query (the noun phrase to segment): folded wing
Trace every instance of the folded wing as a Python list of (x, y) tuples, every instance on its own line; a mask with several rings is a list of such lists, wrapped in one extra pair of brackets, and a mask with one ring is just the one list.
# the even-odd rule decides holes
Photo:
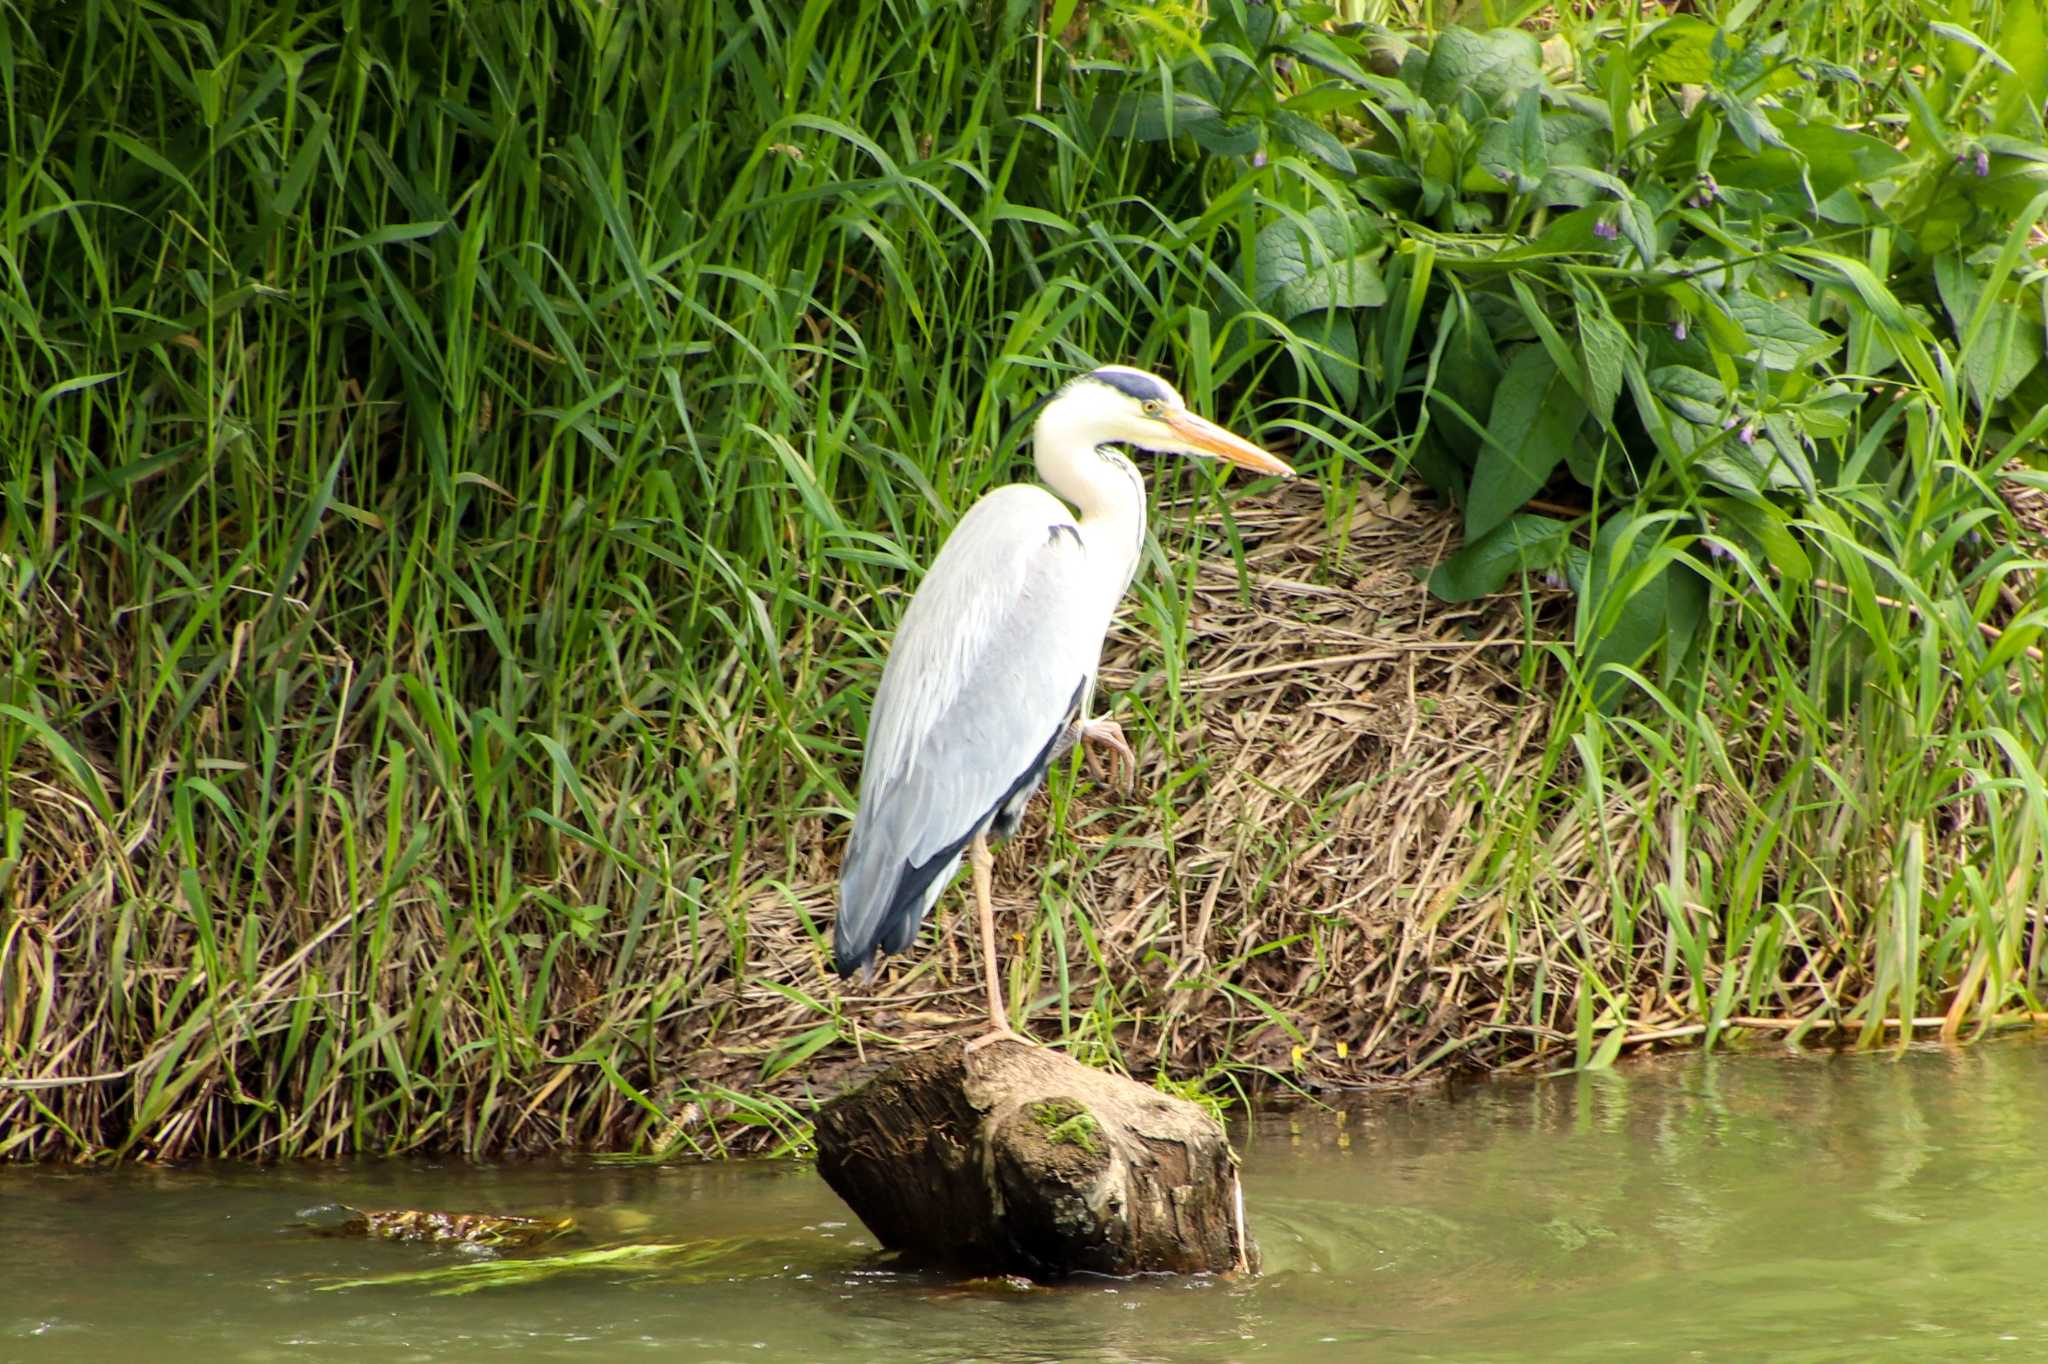
[(849, 976), (880, 953), (908, 948), (931, 902), (950, 880), (968, 843), (1005, 808), (1035, 790), (1066, 727), (1086, 703), (1107, 622), (1090, 606), (1099, 593), (1091, 583), (1086, 549), (1073, 516), (1056, 498), (1036, 487), (1012, 485), (986, 495), (961, 519), (911, 601), (894, 638), (873, 708), (854, 825), (842, 868), (840, 907), (834, 930), (835, 966)]

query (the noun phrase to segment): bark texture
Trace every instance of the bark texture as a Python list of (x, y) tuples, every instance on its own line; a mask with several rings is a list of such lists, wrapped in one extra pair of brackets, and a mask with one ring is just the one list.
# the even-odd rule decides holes
[(1200, 1107), (1030, 1045), (1000, 1040), (971, 1052), (955, 1042), (910, 1058), (823, 1107), (816, 1124), (820, 1173), (884, 1246), (974, 1272), (1020, 1273), (1043, 1279), (1081, 1272), (1125, 1275), (1144, 1272), (1225, 1273), (1255, 1269), (1256, 1252), (1244, 1230), (1236, 1159), (1219, 1125)]

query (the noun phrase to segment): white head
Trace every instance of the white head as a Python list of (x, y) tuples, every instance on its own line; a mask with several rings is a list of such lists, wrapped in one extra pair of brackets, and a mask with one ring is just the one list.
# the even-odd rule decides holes
[(1189, 410), (1180, 394), (1167, 381), (1140, 370), (1122, 366), (1105, 366), (1069, 381), (1050, 399), (1034, 424), (1039, 444), (1077, 450), (1118, 443), (1160, 453), (1199, 457), (1218, 457), (1260, 473), (1291, 477), (1294, 470), (1271, 454)]

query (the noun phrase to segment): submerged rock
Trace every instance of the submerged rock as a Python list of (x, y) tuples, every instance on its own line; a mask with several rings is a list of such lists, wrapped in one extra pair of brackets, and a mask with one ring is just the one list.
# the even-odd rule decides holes
[(575, 1228), (574, 1217), (540, 1218), (503, 1214), (408, 1209), (374, 1210), (331, 1204), (302, 1213), (303, 1225), (315, 1234), (503, 1249), (526, 1248), (542, 1244)]

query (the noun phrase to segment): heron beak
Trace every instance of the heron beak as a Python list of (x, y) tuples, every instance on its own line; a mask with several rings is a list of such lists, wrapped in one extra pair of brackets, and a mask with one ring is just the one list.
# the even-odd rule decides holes
[(1292, 468), (1268, 452), (1212, 422), (1189, 411), (1168, 412), (1161, 418), (1182, 442), (1197, 450), (1259, 473), (1291, 478), (1296, 474)]

